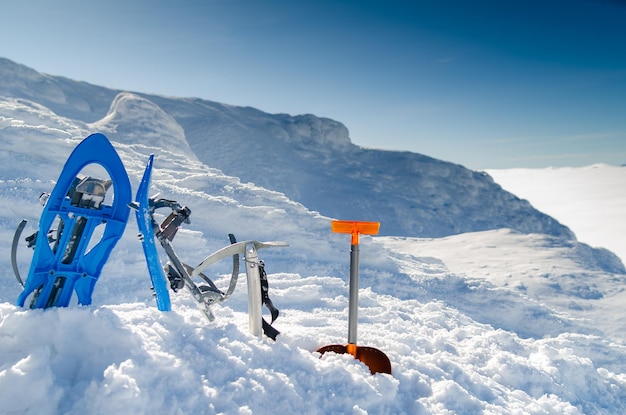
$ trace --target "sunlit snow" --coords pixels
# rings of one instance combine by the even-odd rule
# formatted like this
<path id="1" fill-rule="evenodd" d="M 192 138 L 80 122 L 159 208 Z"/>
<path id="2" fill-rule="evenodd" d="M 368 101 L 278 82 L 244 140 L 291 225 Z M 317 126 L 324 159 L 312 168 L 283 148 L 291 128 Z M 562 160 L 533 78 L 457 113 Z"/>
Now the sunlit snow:
<path id="1" fill-rule="evenodd" d="M 36 101 L 37 90 L 31 90 L 31 97 L 0 94 L 0 253 L 0 267 L 5 271 L 0 281 L 0 413 L 5 414 L 331 414 L 620 414 L 626 411 L 626 345 L 623 304 L 626 275 L 622 262 L 600 241 L 501 228 L 430 238 L 402 236 L 361 236 L 360 290 L 358 344 L 379 348 L 391 359 L 393 374 L 370 375 L 366 366 L 347 355 L 316 354 L 317 347 L 347 341 L 349 236 L 330 233 L 330 218 L 280 193 L 226 174 L 195 157 L 184 143 L 160 146 L 159 128 L 168 131 L 168 140 L 186 138 L 174 119 L 149 103 L 133 107 L 134 115 L 113 113 L 101 121 L 59 116 L 46 105 L 59 95 Z M 37 196 L 51 189 L 68 155 L 80 140 L 100 127 L 105 134 L 113 130 L 112 119 L 128 128 L 128 139 L 112 139 L 136 188 L 149 154 L 156 154 L 152 190 L 191 207 L 191 223 L 178 233 L 173 245 L 187 263 L 195 264 L 227 243 L 230 231 L 240 239 L 285 240 L 290 247 L 260 251 L 268 270 L 271 298 L 282 313 L 274 325 L 281 332 L 276 342 L 249 335 L 245 277 L 227 302 L 212 307 L 217 319 L 210 324 L 186 292 L 172 293 L 172 312 L 163 313 L 156 308 L 134 217 L 110 258 L 94 291 L 93 305 L 28 311 L 14 305 L 21 288 L 12 273 L 9 254 L 15 226 L 23 217 L 29 221 L 24 236 L 34 232 L 41 209 Z M 598 209 L 616 194 L 597 193 L 567 200 L 580 211 Z M 219 287 L 228 284 L 230 262 L 226 261 L 206 270 Z M 32 250 L 20 243 L 18 260 L 23 277 L 27 272 Z M 607 229 L 618 223 L 620 211 L 604 211 L 601 222 Z M 597 165 L 609 181 L 622 170 Z M 550 188 L 553 195 L 584 181 L 580 180 Z M 563 224 L 577 230 L 575 219 L 556 217 Z M 385 213 L 373 211 L 371 219 L 385 224 Z M 76 88 L 71 102 L 89 101 Z M 585 177 L 585 169 L 573 169 L 574 174 Z M 438 182 L 430 182 L 435 196 Z"/>

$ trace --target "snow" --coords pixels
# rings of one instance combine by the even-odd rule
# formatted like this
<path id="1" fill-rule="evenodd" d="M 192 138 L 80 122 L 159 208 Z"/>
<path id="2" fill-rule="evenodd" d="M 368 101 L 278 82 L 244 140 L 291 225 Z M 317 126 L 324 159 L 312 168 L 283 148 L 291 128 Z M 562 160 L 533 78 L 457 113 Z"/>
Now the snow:
<path id="1" fill-rule="evenodd" d="M 626 262 L 626 167 L 598 164 L 580 168 L 516 169 L 487 171 L 494 179 L 506 189 L 531 202 L 535 207 L 567 224 L 575 233 L 578 239 L 591 245 L 610 249 Z M 610 218 L 610 223 L 605 219 Z"/>
<path id="2" fill-rule="evenodd" d="M 158 143 L 160 148 L 193 158 L 230 176 L 282 193 L 288 198 L 328 217 L 357 219 L 367 221 L 384 219 L 380 234 L 394 236 L 437 237 L 506 227 L 527 233 L 536 232 L 571 238 L 571 231 L 551 217 L 535 209 L 527 202 L 504 190 L 485 173 L 472 171 L 459 165 L 415 153 L 373 150 L 359 147 L 351 143 L 348 129 L 339 122 L 309 115 L 268 114 L 250 107 L 238 107 L 197 99 L 168 97 L 114 90 L 42 74 L 7 60 L 0 59 L 0 95 L 30 102 L 34 101 L 62 117 L 86 124 L 86 130 L 104 132 L 112 140 L 121 143 L 143 144 Z"/>
<path id="3" fill-rule="evenodd" d="M 317 354 L 319 346 L 347 343 L 349 236 L 330 233 L 330 217 L 277 191 L 226 173 L 206 163 L 186 141 L 188 128 L 178 126 L 181 115 L 129 95 L 101 94 L 118 100 L 115 110 L 96 119 L 77 118 L 84 106 L 60 115 L 53 102 L 88 102 L 95 97 L 81 95 L 86 85 L 35 100 L 37 93 L 19 97 L 3 91 L 0 98 L 0 219 L 0 264 L 4 276 L 0 280 L 0 414 L 263 414 L 267 413 L 344 414 L 618 414 L 626 411 L 626 344 L 624 314 L 626 271 L 618 257 L 606 249 L 616 240 L 607 231 L 624 223 L 619 209 L 603 211 L 598 243 L 583 237 L 579 229 L 582 212 L 599 212 L 606 205 L 624 203 L 623 193 L 584 191 L 585 180 L 620 180 L 623 170 L 607 166 L 573 169 L 548 189 L 552 197 L 570 188 L 576 197 L 562 199 L 581 216 L 556 218 L 575 231 L 580 240 L 571 239 L 563 229 L 552 233 L 525 231 L 523 214 L 515 219 L 522 229 L 499 227 L 426 238 L 413 235 L 361 236 L 361 248 L 358 344 L 377 348 L 391 358 L 393 374 L 371 374 L 365 365 L 347 355 Z M 217 320 L 208 322 L 187 292 L 172 293 L 172 312 L 157 311 L 133 217 L 109 260 L 96 287 L 92 305 L 29 311 L 14 305 L 21 288 L 13 276 L 8 254 L 16 225 L 23 217 L 29 221 L 24 236 L 35 231 L 41 208 L 37 201 L 39 193 L 51 190 L 67 156 L 81 139 L 93 132 L 96 125 L 105 130 L 121 156 L 135 191 L 149 154 L 156 154 L 152 190 L 191 207 L 191 221 L 174 239 L 175 248 L 187 263 L 195 264 L 228 243 L 229 231 L 240 239 L 285 240 L 290 247 L 260 250 L 268 272 L 271 299 L 282 313 L 274 325 L 281 333 L 275 342 L 249 335 L 245 277 L 227 302 L 212 307 Z M 425 171 L 420 183 L 433 191 L 460 177 L 485 177 L 430 160 L 421 168 L 440 168 L 444 175 Z M 228 286 L 230 260 L 210 266 L 206 272 L 221 288 Z M 17 260 L 25 277 L 32 252 L 20 243 Z M 487 200 L 504 200 L 499 186 L 484 185 L 481 191 L 498 193 Z M 388 154 L 377 160 L 380 171 L 390 171 Z M 461 192 L 454 206 L 462 207 L 468 195 Z M 540 216 L 527 209 L 529 222 L 538 223 Z M 330 145 L 319 138 L 302 147 Z M 161 147 L 160 128 L 169 133 Z M 509 197 L 518 207 L 528 202 Z M 385 223 L 385 216 L 370 218 Z"/>

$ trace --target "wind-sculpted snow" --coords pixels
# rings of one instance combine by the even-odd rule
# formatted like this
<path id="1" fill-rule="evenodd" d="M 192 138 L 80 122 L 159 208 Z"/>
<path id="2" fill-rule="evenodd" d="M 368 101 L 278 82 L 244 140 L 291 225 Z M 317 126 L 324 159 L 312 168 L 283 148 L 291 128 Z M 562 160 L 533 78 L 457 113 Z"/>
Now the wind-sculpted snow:
<path id="1" fill-rule="evenodd" d="M 583 326 L 588 334 L 607 335 L 621 342 L 626 342 L 626 321 L 622 318 L 609 318 L 598 332 L 598 321 L 610 315 L 622 316 L 621 305 L 626 299 L 626 270 L 617 256 L 604 249 L 592 249 L 587 245 L 576 242 L 560 240 L 550 236 L 537 234 L 525 235 L 502 228 L 502 230 L 466 234 L 437 239 L 381 238 L 376 239 L 393 252 L 392 256 L 405 259 L 408 265 L 404 272 L 411 274 L 410 262 L 435 256 L 444 270 L 455 275 L 460 288 L 446 290 L 456 292 L 455 305 L 478 320 L 503 328 L 516 327 L 515 331 L 521 336 L 539 337 L 558 334 L 572 329 L 572 318 L 577 319 L 578 332 Z M 484 292 L 498 289 L 510 296 L 505 302 L 488 305 L 494 313 L 484 314 L 483 307 Z M 430 279 L 420 282 L 430 295 L 437 298 L 440 284 Z M 517 309 L 523 312 L 516 315 L 511 309 L 513 303 L 521 301 Z M 547 309 L 540 310 L 542 304 L 560 313 L 556 314 Z M 537 303 L 533 306 L 523 311 L 529 301 Z"/>
<path id="2" fill-rule="evenodd" d="M 486 174 L 471 171 L 461 166 L 413 153 L 365 149 L 355 146 L 345 139 L 322 140 L 318 137 L 344 137 L 345 126 L 325 120 L 313 124 L 313 116 L 292 117 L 266 114 L 254 109 L 231 107 L 198 100 L 176 100 L 160 97 L 148 97 L 175 118 L 185 130 L 187 140 L 198 159 L 231 175 L 283 193 L 290 198 L 329 217 L 369 220 L 385 217 L 380 234 L 436 237 L 468 232 L 506 227 L 525 232 L 546 233 L 561 237 L 575 238 L 570 230 L 552 218 L 536 210 L 528 203 L 505 191 Z M 303 124 L 308 128 L 293 128 L 294 124 Z"/>
<path id="3" fill-rule="evenodd" d="M 78 121 L 31 100 L 0 95 L 0 253 L 0 364 L 0 414 L 266 414 L 271 413 L 336 414 L 620 414 L 626 412 L 626 349 L 623 311 L 625 272 L 619 260 L 605 249 L 594 249 L 565 237 L 504 229 L 460 234 L 445 238 L 361 237 L 358 345 L 380 348 L 391 359 L 393 374 L 371 375 L 365 365 L 347 355 L 325 354 L 322 358 L 314 351 L 323 345 L 347 343 L 349 236 L 330 233 L 330 218 L 279 192 L 228 174 L 198 159 L 188 158 L 175 145 L 180 118 L 166 110 L 161 114 L 145 96 L 120 95 L 138 110 L 151 108 L 157 119 L 139 110 L 136 130 L 110 131 L 135 191 L 149 154 L 155 154 L 152 192 L 190 206 L 192 221 L 177 233 L 173 245 L 184 261 L 192 265 L 228 243 L 228 232 L 240 239 L 285 240 L 290 247 L 260 250 L 269 275 L 270 296 L 281 313 L 274 325 L 281 332 L 276 342 L 254 337 L 248 333 L 246 278 L 242 275 L 231 299 L 212 308 L 217 319 L 210 324 L 186 292 L 172 293 L 172 312 L 158 312 L 132 214 L 123 238 L 115 248 L 95 288 L 92 305 L 29 311 L 13 305 L 22 288 L 12 275 L 9 253 L 15 227 L 22 217 L 29 221 L 23 237 L 35 231 L 41 208 L 37 200 L 41 192 L 51 190 L 67 156 L 81 139 L 92 132 L 94 120 Z M 424 163 L 436 172 L 414 170 L 425 176 L 418 182 L 437 198 L 456 206 L 452 193 L 439 193 L 432 177 L 455 177 L 460 194 L 484 195 L 497 206 L 499 187 L 472 178 L 475 173 L 425 158 Z M 218 287 L 226 288 L 230 279 L 230 259 L 205 270 Z M 17 264 L 25 277 L 32 252 L 20 241 Z M 160 126 L 173 132 L 165 148 L 160 146 L 155 133 Z M 380 153 L 352 149 L 374 166 Z M 128 112 L 105 120 L 110 128 L 124 120 Z M 332 196 L 351 196 L 346 182 L 342 191 Z M 318 189 L 319 198 L 329 204 L 328 193 Z M 154 140 L 140 140 L 142 127 Z M 400 156 L 395 163 L 410 163 L 411 157 Z M 344 173 L 352 171 L 347 157 Z M 375 218 L 387 222 L 384 212 Z"/>
<path id="4" fill-rule="evenodd" d="M 536 210 L 528 203 L 505 191 L 486 174 L 471 171 L 461 166 L 413 153 L 364 149 L 352 144 L 346 126 L 336 121 L 311 115 L 268 114 L 254 108 L 232 106 L 199 99 L 167 97 L 117 91 L 39 73 L 2 58 L 0 62 L 0 95 L 28 99 L 45 106 L 58 115 L 78 120 L 111 135 L 118 143 L 157 143 L 161 147 L 201 161 L 208 166 L 220 169 L 226 174 L 284 194 L 290 199 L 326 216 L 341 219 L 376 220 L 384 216 L 381 235 L 437 237 L 506 227 L 526 233 L 542 233 L 574 239 L 574 233 L 554 219 Z"/>
<path id="5" fill-rule="evenodd" d="M 184 155 L 186 159 L 196 159 L 187 143 L 184 131 L 181 126 L 177 124 L 175 120 L 150 101 L 132 93 L 120 93 L 115 98 L 107 115 L 103 118 L 89 125 L 95 131 L 99 131 L 106 134 L 110 138 L 122 143 L 151 145 L 158 142 L 161 149 Z"/>
<path id="6" fill-rule="evenodd" d="M 24 98 L 39 103 L 61 116 L 85 122 L 94 122 L 105 116 L 114 98 L 119 91 L 105 88 L 61 77 L 42 74 L 26 66 L 20 65 L 0 56 L 0 97 Z"/>

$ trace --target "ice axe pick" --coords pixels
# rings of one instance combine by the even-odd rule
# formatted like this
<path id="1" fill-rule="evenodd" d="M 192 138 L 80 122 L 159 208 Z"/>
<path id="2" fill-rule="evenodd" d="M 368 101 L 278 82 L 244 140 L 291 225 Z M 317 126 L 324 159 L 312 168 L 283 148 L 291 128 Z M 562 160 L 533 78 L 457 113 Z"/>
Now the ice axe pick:
<path id="1" fill-rule="evenodd" d="M 349 312 L 348 345 L 342 345 L 336 344 L 324 346 L 317 350 L 321 355 L 327 352 L 333 352 L 341 354 L 349 353 L 355 358 L 366 364 L 372 374 L 379 373 L 384 373 L 391 374 L 391 364 L 389 358 L 381 350 L 371 347 L 361 346 L 357 346 L 358 294 L 359 241 L 359 234 L 368 234 L 375 235 L 379 232 L 380 222 L 369 222 L 355 221 L 333 220 L 330 225 L 333 233 L 346 233 L 351 234 L 350 272 L 349 293 Z"/>

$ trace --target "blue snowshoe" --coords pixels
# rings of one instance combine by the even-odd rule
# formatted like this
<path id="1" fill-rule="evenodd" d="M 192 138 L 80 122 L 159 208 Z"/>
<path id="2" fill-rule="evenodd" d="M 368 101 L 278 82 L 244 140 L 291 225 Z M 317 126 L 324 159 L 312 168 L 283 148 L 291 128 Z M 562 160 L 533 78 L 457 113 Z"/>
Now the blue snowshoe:
<path id="1" fill-rule="evenodd" d="M 44 207 L 39 223 L 38 231 L 27 239 L 29 246 L 35 249 L 23 291 L 18 298 L 17 304 L 22 307 L 30 296 L 29 308 L 67 307 L 75 290 L 79 304 L 87 305 L 92 303 L 92 294 L 103 267 L 114 247 L 123 234 L 130 212 L 129 204 L 132 200 L 130 182 L 123 164 L 114 148 L 105 136 L 97 133 L 85 138 L 71 153 L 51 194 L 42 195 Z M 80 174 L 84 169 L 94 164 L 104 168 L 110 178 L 102 179 Z M 17 231 L 13 246 L 12 258 L 13 266 L 17 279 L 22 283 L 15 261 L 16 241 L 26 222 L 22 221 Z M 106 196 L 112 186 L 113 192 L 112 200 Z"/>

